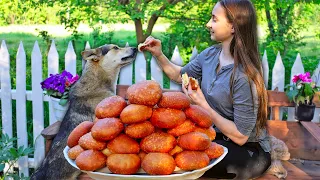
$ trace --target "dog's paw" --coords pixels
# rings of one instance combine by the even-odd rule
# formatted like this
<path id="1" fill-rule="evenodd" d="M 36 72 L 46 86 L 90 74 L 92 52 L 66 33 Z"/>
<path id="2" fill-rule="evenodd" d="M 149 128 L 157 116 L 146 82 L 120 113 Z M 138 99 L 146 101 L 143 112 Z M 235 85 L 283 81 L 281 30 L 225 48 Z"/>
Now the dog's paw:
<path id="1" fill-rule="evenodd" d="M 271 164 L 270 168 L 269 168 L 267 173 L 270 174 L 271 174 L 275 176 L 280 179 L 283 179 L 287 177 L 287 171 L 282 165 L 280 160 L 273 160 Z"/>

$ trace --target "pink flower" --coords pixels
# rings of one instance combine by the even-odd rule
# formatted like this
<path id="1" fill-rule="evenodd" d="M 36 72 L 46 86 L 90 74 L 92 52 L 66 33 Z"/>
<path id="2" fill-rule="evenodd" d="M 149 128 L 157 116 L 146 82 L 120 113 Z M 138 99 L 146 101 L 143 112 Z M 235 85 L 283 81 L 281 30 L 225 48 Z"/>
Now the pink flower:
<path id="1" fill-rule="evenodd" d="M 300 75 L 294 75 L 293 79 L 291 80 L 295 83 L 300 79 L 299 76 Z"/>
<path id="2" fill-rule="evenodd" d="M 73 77 L 70 81 L 71 84 L 75 83 L 79 78 L 78 74 L 75 74 L 77 75 Z"/>
<path id="3" fill-rule="evenodd" d="M 308 83 L 312 82 L 312 79 L 310 77 L 310 73 L 308 72 L 304 73 L 306 74 L 301 74 L 297 75 L 298 77 L 295 76 L 293 80 L 293 82 L 298 82 L 296 81 L 300 80 L 304 83 Z"/>

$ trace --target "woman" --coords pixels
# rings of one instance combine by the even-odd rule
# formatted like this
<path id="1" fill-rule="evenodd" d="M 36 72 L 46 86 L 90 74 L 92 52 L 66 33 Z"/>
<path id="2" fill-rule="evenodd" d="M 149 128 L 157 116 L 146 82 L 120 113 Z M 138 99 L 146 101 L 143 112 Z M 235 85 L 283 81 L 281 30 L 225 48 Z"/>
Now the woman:
<path id="1" fill-rule="evenodd" d="M 259 57 L 257 39 L 257 22 L 255 10 L 252 4 L 249 0 L 221 0 L 214 7 L 212 11 L 212 17 L 206 26 L 210 31 L 211 39 L 221 43 L 208 48 L 202 52 L 192 61 L 183 67 L 172 64 L 162 52 L 160 40 L 148 37 L 145 42 L 148 46 L 144 49 L 148 51 L 156 58 L 158 63 L 171 80 L 181 83 L 181 74 L 186 72 L 190 76 L 201 80 L 200 87 L 196 90 L 192 90 L 190 84 L 187 89 L 182 85 L 182 89 L 190 98 L 194 103 L 206 109 L 210 114 L 214 121 L 214 126 L 217 132 L 216 142 L 228 148 L 229 152 L 223 160 L 211 169 L 205 173 L 206 177 L 230 179 L 234 178 L 239 179 L 246 179 L 258 177 L 266 171 L 271 164 L 269 139 L 266 131 L 267 109 L 267 96 L 263 81 L 261 63 Z"/>

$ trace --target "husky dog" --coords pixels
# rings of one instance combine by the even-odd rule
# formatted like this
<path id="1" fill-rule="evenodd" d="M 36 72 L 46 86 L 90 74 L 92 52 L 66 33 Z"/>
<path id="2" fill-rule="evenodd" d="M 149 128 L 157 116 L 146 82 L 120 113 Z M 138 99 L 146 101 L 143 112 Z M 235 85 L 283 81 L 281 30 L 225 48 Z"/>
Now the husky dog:
<path id="1" fill-rule="evenodd" d="M 115 95 L 116 91 L 116 85 L 120 69 L 120 68 L 133 62 L 137 53 L 137 49 L 130 47 L 120 48 L 115 45 L 105 45 L 95 49 L 86 50 L 81 53 L 83 58 L 87 61 L 81 77 L 72 87 L 69 95 L 70 105 L 61 124 L 59 131 L 53 141 L 50 151 L 40 166 L 31 177 L 32 180 L 59 180 L 76 179 L 81 172 L 70 165 L 64 157 L 63 150 L 66 146 L 68 136 L 75 127 L 85 120 L 93 121 L 95 117 L 95 108 L 97 104 L 107 97 Z"/>

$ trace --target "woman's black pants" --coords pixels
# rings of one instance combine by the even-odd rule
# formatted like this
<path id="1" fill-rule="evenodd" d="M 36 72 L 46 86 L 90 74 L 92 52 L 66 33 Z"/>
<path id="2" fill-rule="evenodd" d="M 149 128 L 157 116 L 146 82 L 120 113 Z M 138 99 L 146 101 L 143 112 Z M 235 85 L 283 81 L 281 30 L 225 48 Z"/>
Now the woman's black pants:
<path id="1" fill-rule="evenodd" d="M 255 178 L 260 176 L 268 169 L 271 164 L 271 158 L 270 153 L 263 150 L 258 142 L 249 142 L 241 146 L 236 144 L 230 140 L 227 140 L 223 134 L 217 132 L 217 138 L 213 141 L 224 146 L 228 148 L 228 154 L 219 163 L 214 166 L 203 175 L 203 177 L 211 178 L 226 179 L 248 179 Z"/>

